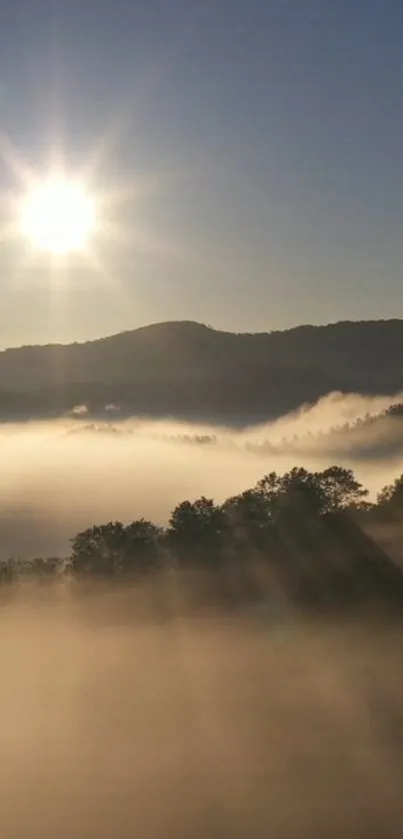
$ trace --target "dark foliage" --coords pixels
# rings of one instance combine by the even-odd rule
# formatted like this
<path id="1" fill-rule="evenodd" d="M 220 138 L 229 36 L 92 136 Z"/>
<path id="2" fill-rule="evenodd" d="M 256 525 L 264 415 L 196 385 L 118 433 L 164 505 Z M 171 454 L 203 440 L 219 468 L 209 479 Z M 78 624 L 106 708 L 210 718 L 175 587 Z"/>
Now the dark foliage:
<path id="1" fill-rule="evenodd" d="M 240 598 L 262 597 L 262 585 L 266 596 L 280 589 L 288 602 L 298 607 L 334 608 L 370 598 L 403 603 L 403 573 L 364 531 L 362 524 L 366 520 L 403 518 L 403 475 L 381 492 L 374 506 L 365 501 L 367 492 L 355 478 L 351 470 L 333 466 L 319 472 L 310 472 L 299 466 L 280 476 L 274 472 L 266 475 L 252 488 L 228 499 L 221 505 L 206 497 L 180 503 L 172 512 L 167 529 L 161 528 L 142 518 L 126 525 L 119 521 L 93 526 L 77 534 L 72 540 L 71 556 L 65 562 L 59 559 L 10 560 L 0 567 L 0 578 L 4 583 L 30 577 L 42 580 L 52 579 L 57 574 L 67 573 L 79 578 L 127 579 L 162 570 L 200 570 L 214 576 L 221 586 L 220 598 L 237 593 Z"/>
<path id="2" fill-rule="evenodd" d="M 80 575 L 86 575 L 115 576 L 123 573 L 130 574 L 142 573 L 156 568 L 159 564 L 163 531 L 150 522 L 143 518 L 125 526 L 120 522 L 110 522 L 106 524 L 92 527 L 76 535 L 72 541 L 72 551 L 70 567 L 73 572 Z"/>

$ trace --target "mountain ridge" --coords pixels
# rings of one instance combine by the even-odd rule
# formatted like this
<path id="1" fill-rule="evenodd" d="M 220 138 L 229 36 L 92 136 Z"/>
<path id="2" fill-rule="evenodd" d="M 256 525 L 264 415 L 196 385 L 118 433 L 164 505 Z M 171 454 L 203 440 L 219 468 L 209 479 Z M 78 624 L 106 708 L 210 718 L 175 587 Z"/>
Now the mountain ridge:
<path id="1" fill-rule="evenodd" d="M 356 326 L 385 325 L 397 324 L 403 329 L 403 318 L 381 319 L 332 321 L 325 324 L 317 324 L 305 323 L 282 329 L 249 332 L 251 331 L 239 331 L 219 329 L 203 322 L 184 319 L 184 320 L 157 321 L 137 327 L 98 337 L 80 341 L 57 342 L 53 341 L 42 344 L 38 343 L 17 345 L 0 349 L 0 355 L 25 349 L 41 349 L 53 347 L 66 347 L 81 346 L 108 341 L 124 336 L 138 334 L 162 329 L 168 327 L 189 327 L 206 332 L 239 337 L 254 337 L 287 335 L 309 331 L 323 332 L 341 327 Z"/>
<path id="2" fill-rule="evenodd" d="M 239 333 L 217 330 L 207 325 L 191 321 L 165 321 L 81 343 L 36 345 L 8 348 L 0 352 L 0 419 L 23 419 L 63 415 L 79 404 L 85 404 L 90 414 L 98 415 L 112 402 L 120 407 L 122 415 L 174 416 L 180 418 L 247 424 L 273 418 L 335 391 L 369 394 L 391 394 L 403 389 L 403 319 L 374 321 L 346 321 L 320 326 L 304 325 L 287 330 L 261 333 Z"/>

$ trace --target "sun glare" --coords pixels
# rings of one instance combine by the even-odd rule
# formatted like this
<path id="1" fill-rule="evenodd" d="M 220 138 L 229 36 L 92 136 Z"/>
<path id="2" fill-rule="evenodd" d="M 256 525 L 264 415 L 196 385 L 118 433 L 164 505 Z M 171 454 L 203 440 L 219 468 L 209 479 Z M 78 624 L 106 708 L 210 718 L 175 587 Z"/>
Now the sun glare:
<path id="1" fill-rule="evenodd" d="M 23 234 L 38 248 L 54 254 L 65 254 L 84 250 L 94 229 L 95 223 L 95 208 L 94 203 L 83 185 L 63 177 L 54 177 L 46 181 L 39 183 L 28 193 L 23 202 L 21 217 L 21 227 Z"/>

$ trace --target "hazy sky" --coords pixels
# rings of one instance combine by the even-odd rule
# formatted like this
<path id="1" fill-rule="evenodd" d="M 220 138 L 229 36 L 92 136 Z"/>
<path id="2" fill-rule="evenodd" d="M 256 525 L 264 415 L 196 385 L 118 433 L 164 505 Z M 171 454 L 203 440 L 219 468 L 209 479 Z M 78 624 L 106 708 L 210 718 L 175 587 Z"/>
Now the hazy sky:
<path id="1" fill-rule="evenodd" d="M 51 273 L 46 260 L 24 261 L 21 242 L 0 244 L 0 345 L 91 338 L 163 319 L 193 319 L 234 330 L 267 330 L 308 322 L 403 316 L 402 268 L 403 260 L 403 4 L 398 0 L 112 0 L 13 0 L 0 12 L 0 112 L 2 132 L 31 166 L 45 173 L 55 141 L 62 142 L 68 166 L 74 172 L 92 163 L 90 180 L 95 191 L 106 192 L 129 185 L 135 189 L 124 201 L 104 209 L 105 216 L 127 234 L 96 243 L 100 273 L 80 258 Z M 19 186 L 4 159 L 0 173 L 4 190 Z"/>

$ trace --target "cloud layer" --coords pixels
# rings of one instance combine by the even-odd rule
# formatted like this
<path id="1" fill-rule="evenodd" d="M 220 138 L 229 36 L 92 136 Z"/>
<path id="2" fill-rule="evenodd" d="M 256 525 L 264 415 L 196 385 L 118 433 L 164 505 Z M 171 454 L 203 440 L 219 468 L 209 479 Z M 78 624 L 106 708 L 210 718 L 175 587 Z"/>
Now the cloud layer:
<path id="1" fill-rule="evenodd" d="M 369 456 L 365 459 L 343 449 L 328 435 L 325 449 L 318 441 L 305 439 L 306 432 L 328 432 L 331 427 L 370 413 L 381 412 L 400 397 L 366 399 L 360 396 L 333 394 L 311 407 L 272 423 L 243 431 L 202 426 L 187 425 L 173 421 L 130 421 L 123 423 L 89 425 L 86 415 L 47 423 L 0 426 L 0 521 L 1 557 L 64 554 L 68 551 L 68 540 L 80 529 L 94 523 L 117 519 L 128 521 L 143 516 L 165 524 L 173 506 L 185 498 L 194 498 L 204 494 L 219 501 L 252 485 L 265 473 L 272 470 L 283 472 L 299 464 L 311 469 L 321 468 L 334 462 L 353 467 L 361 481 L 375 494 L 381 487 L 403 471 L 403 454 L 383 460 Z M 295 434 L 300 439 L 297 447 L 289 442 Z"/>

